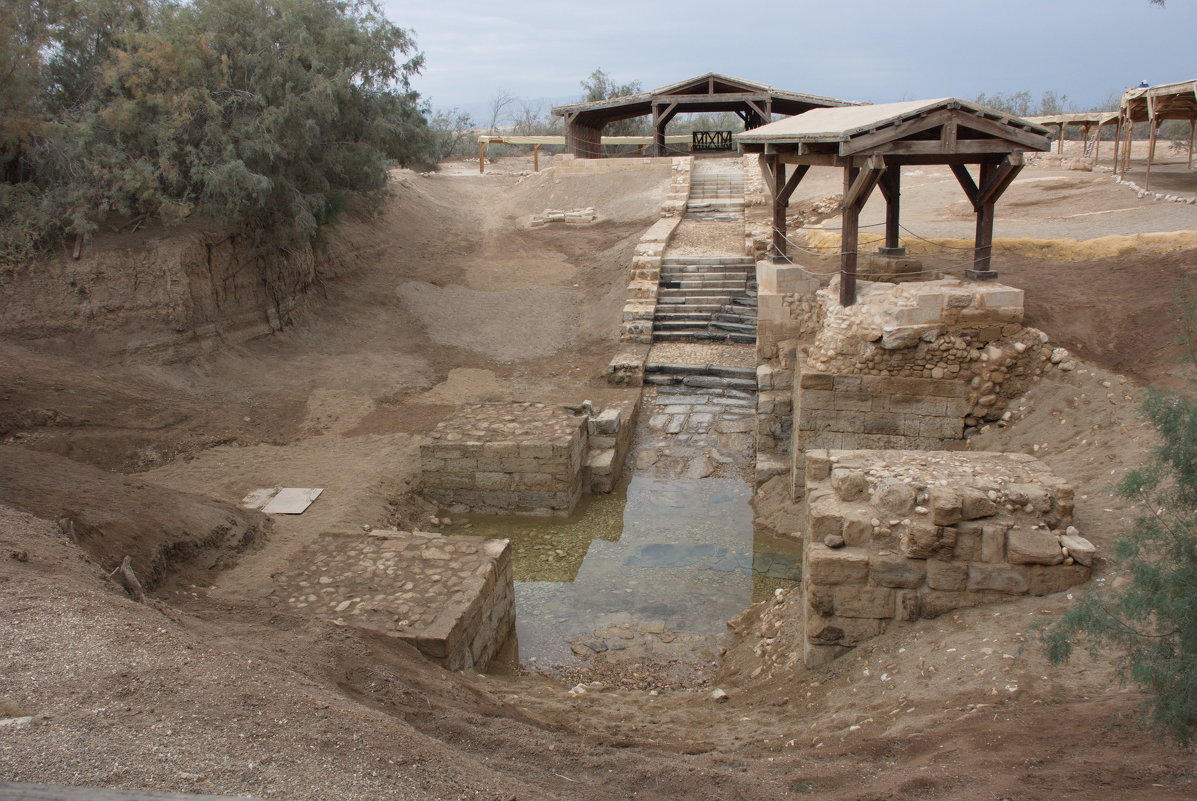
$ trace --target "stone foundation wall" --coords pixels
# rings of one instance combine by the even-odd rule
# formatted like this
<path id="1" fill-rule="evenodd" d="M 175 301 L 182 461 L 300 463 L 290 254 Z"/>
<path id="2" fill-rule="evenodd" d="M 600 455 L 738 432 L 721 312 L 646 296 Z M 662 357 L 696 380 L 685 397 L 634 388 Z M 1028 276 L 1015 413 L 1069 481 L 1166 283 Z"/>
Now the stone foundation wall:
<path id="1" fill-rule="evenodd" d="M 638 392 L 635 397 L 625 401 L 615 403 L 587 421 L 588 451 L 586 462 L 585 484 L 590 494 L 609 494 L 618 482 L 626 456 L 630 449 L 639 409 L 640 400 Z"/>
<path id="2" fill-rule="evenodd" d="M 1088 579 L 1095 548 L 1072 527 L 1073 489 L 1034 458 L 1021 454 L 896 451 L 811 451 L 807 452 L 806 494 L 809 506 L 809 536 L 805 539 L 803 587 L 804 661 L 810 667 L 820 666 L 897 622 L 936 617 L 953 609 L 1022 596 L 1055 593 Z"/>
<path id="3" fill-rule="evenodd" d="M 569 515 L 583 490 L 583 467 L 587 445 L 586 417 L 560 407 L 537 403 L 500 402 L 465 404 L 438 425 L 421 444 L 422 486 L 426 499 L 443 507 L 464 507 L 471 513 L 492 514 Z"/>

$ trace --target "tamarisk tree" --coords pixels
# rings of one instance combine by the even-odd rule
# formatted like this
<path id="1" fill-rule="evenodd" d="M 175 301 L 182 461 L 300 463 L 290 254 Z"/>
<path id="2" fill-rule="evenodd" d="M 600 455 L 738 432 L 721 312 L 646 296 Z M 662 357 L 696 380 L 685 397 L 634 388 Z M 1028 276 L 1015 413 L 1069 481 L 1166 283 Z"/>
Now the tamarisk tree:
<path id="1" fill-rule="evenodd" d="M 1044 631 L 1048 657 L 1057 664 L 1069 659 L 1075 639 L 1085 641 L 1093 652 L 1105 650 L 1115 653 L 1123 678 L 1145 689 L 1148 694 L 1143 710 L 1149 725 L 1163 735 L 1186 745 L 1197 735 L 1197 398 L 1188 393 L 1152 389 L 1146 393 L 1141 410 L 1159 434 L 1159 443 L 1148 465 L 1127 475 L 1119 491 L 1139 501 L 1144 511 L 1131 530 L 1116 540 L 1114 557 L 1129 573 L 1129 581 L 1103 594 L 1089 593 Z M 1180 317 L 1182 340 L 1189 358 L 1197 362 L 1197 297 L 1190 286 L 1183 293 Z"/>

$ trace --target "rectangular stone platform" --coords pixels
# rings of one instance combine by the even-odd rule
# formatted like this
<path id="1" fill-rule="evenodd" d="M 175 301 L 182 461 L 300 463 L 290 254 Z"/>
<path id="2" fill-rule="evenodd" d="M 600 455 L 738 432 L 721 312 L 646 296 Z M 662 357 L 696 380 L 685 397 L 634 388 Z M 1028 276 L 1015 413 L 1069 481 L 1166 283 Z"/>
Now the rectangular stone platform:
<path id="1" fill-rule="evenodd" d="M 509 541 L 425 533 L 377 530 L 367 533 L 326 533 L 301 551 L 286 574 L 276 580 L 275 596 L 283 606 L 343 624 L 372 630 L 412 643 L 424 656 L 451 670 L 486 667 L 514 632 L 515 613 L 511 550 Z"/>
<path id="2" fill-rule="evenodd" d="M 569 515 L 582 493 L 587 443 L 587 417 L 557 405 L 527 402 L 488 402 L 464 404 L 437 426 L 421 444 L 422 488 L 426 499 L 439 505 L 479 514 Z"/>

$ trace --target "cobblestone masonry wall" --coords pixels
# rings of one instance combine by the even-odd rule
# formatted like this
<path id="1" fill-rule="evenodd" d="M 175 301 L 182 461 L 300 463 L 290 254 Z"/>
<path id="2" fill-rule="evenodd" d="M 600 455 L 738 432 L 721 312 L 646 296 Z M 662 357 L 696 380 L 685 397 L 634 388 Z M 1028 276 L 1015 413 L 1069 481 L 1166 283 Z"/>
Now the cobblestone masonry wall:
<path id="1" fill-rule="evenodd" d="M 1054 593 L 1087 580 L 1096 550 L 1071 524 L 1074 490 L 1033 457 L 1021 454 L 893 451 L 811 451 L 807 453 L 807 493 L 810 527 L 804 546 L 804 662 L 810 667 L 820 666 L 899 621 L 932 618 L 957 608 L 1022 596 Z"/>
<path id="2" fill-rule="evenodd" d="M 1064 350 L 1051 348 L 1042 332 L 1022 327 L 1022 291 L 998 284 L 962 281 L 952 278 L 906 284 L 862 283 L 857 304 L 844 308 L 838 304 L 838 277 L 814 296 L 820 307 L 821 325 L 797 372 L 794 390 L 794 492 L 800 497 L 804 485 L 801 452 L 810 448 L 892 448 L 915 449 L 951 447 L 977 425 L 1002 418 L 1009 400 L 1022 394 L 1030 383 L 1053 365 L 1070 371 L 1075 365 Z"/>
<path id="3" fill-rule="evenodd" d="M 511 550 L 509 541 L 422 533 L 377 530 L 369 533 L 326 533 L 304 549 L 293 563 L 300 566 L 277 579 L 276 597 L 289 608 L 326 618 L 340 624 L 375 630 L 410 643 L 431 660 L 453 670 L 486 667 L 514 631 L 515 613 Z"/>
<path id="4" fill-rule="evenodd" d="M 653 324 L 657 302 L 663 253 L 684 212 L 689 193 L 693 162 L 692 157 L 676 157 L 671 160 L 672 175 L 670 188 L 661 208 L 662 218 L 648 229 L 635 247 L 627 297 L 622 313 L 620 342 L 651 344 Z"/>

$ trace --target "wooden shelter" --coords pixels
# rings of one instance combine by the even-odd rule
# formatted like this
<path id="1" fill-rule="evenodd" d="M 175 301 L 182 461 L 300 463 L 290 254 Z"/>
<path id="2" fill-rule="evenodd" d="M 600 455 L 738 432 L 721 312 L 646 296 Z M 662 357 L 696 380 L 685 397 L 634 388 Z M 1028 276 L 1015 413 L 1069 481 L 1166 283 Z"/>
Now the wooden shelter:
<path id="1" fill-rule="evenodd" d="M 906 165 L 949 165 L 975 209 L 977 219 L 973 267 L 965 275 L 974 279 L 992 279 L 998 274 L 990 268 L 995 202 L 1023 168 L 1023 151 L 1047 151 L 1049 146 L 1047 129 L 995 110 L 951 97 L 866 106 L 818 109 L 737 135 L 742 150 L 762 154 L 762 169 L 773 199 L 773 261 L 787 261 L 786 208 L 796 187 L 812 166 L 843 167 L 844 175 L 840 300 L 846 306 L 855 303 L 859 215 L 873 189 L 879 185 L 887 203 L 884 253 L 900 255 L 899 238 L 901 168 Z M 971 164 L 978 165 L 976 178 L 968 171 Z M 793 172 L 787 177 L 787 165 L 793 165 Z"/>
<path id="2" fill-rule="evenodd" d="M 1149 146 L 1144 190 L 1150 189 L 1151 169 L 1154 158 L 1159 126 L 1165 120 L 1188 120 L 1190 124 L 1190 134 L 1188 168 L 1193 169 L 1193 149 L 1197 139 L 1197 79 L 1148 87 L 1129 88 L 1123 95 L 1120 104 L 1120 124 L 1125 132 L 1125 146 L 1119 159 L 1119 148 L 1123 137 L 1116 138 L 1115 151 L 1116 171 L 1122 176 L 1129 168 L 1134 123 L 1146 122 L 1150 124 Z"/>
<path id="3" fill-rule="evenodd" d="M 714 73 L 707 74 L 638 94 L 591 102 L 553 107 L 552 114 L 564 118 L 566 126 L 566 150 L 580 158 L 601 158 L 602 129 L 611 122 L 651 115 L 654 141 L 654 155 L 663 156 L 666 152 L 666 126 L 679 113 L 733 112 L 744 121 L 747 130 L 772 122 L 772 114 L 797 115 L 812 109 L 853 105 L 847 101 L 776 89 L 766 85 Z"/>
<path id="4" fill-rule="evenodd" d="M 1095 162 L 1099 157 L 1102 128 L 1110 124 L 1118 125 L 1120 120 L 1119 112 L 1114 111 L 1060 114 L 1022 118 L 1030 122 L 1046 127 L 1057 126 L 1058 153 L 1062 155 L 1066 130 L 1069 126 L 1080 127 L 1082 135 L 1082 140 L 1088 145 L 1092 133 Z"/>

